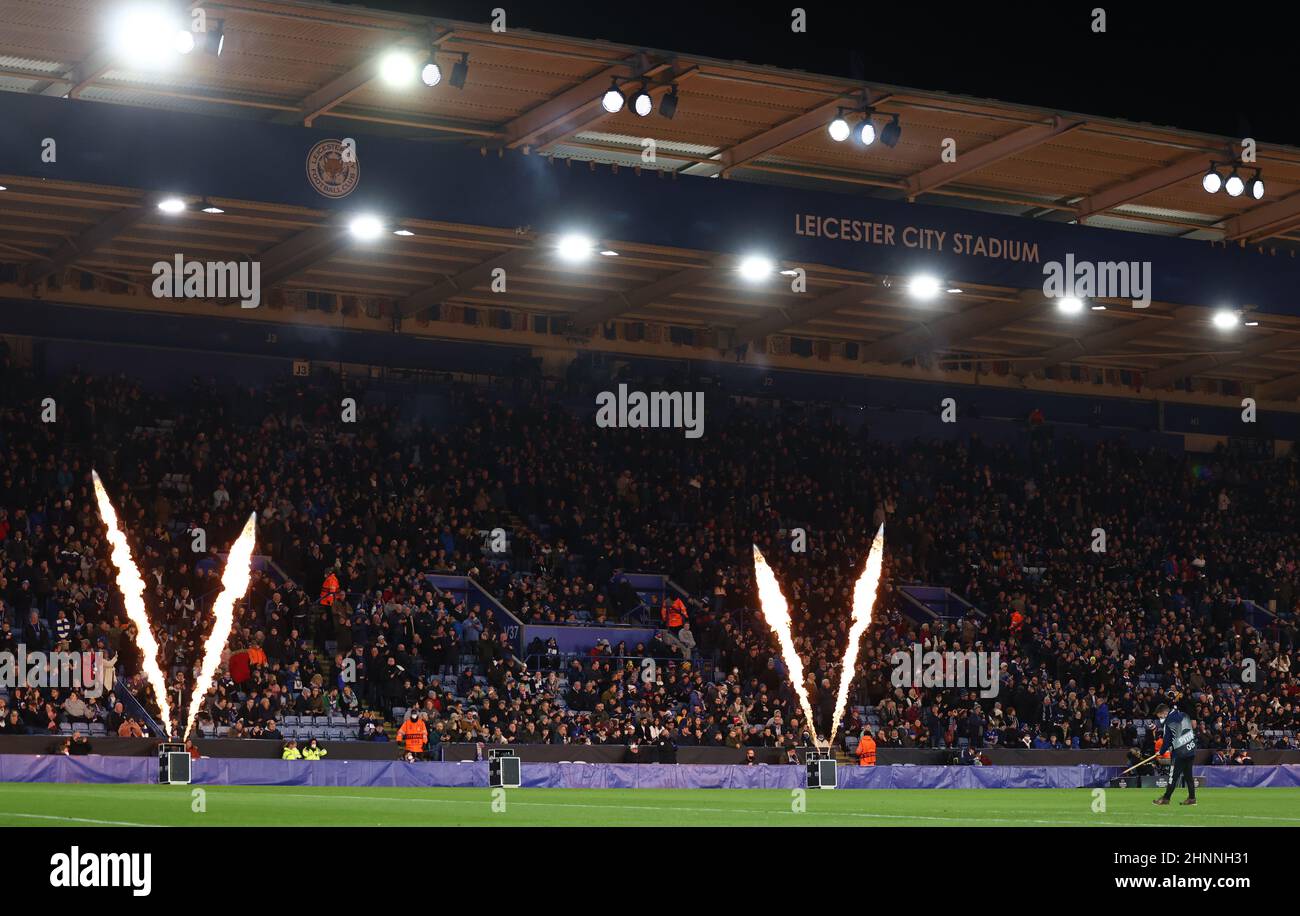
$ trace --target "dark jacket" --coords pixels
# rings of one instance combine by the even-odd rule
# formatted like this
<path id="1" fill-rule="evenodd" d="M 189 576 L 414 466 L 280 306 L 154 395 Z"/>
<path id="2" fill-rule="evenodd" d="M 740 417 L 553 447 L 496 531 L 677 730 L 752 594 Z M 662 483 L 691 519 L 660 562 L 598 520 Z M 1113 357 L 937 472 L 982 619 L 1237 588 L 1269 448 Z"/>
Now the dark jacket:
<path id="1" fill-rule="evenodd" d="M 1168 750 L 1173 759 L 1183 759 L 1194 756 L 1196 749 L 1195 733 L 1193 729 L 1191 720 L 1179 710 L 1175 709 L 1170 711 L 1163 723 L 1162 734 L 1163 743 L 1162 750 Z"/>

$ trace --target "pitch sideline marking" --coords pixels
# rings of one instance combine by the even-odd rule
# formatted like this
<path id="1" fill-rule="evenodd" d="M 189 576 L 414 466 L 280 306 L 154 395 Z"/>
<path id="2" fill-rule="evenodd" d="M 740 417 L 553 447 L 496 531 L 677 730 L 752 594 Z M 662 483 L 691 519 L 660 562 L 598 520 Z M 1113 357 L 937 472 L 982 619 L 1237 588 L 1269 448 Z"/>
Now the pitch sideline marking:
<path id="1" fill-rule="evenodd" d="M 26 813 L 0 812 L 0 818 L 10 817 L 17 818 L 26 818 L 65 821 L 94 824 L 109 826 L 147 827 L 159 827 L 163 825 L 107 820 L 103 820 L 70 816 L 50 815 Z"/>

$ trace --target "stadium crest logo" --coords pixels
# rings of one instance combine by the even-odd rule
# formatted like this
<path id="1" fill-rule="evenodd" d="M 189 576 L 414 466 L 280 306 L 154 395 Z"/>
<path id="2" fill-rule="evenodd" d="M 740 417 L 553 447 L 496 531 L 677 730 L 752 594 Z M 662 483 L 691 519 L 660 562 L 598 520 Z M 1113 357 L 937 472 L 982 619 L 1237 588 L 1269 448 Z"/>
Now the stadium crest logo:
<path id="1" fill-rule="evenodd" d="M 355 148 L 343 141 L 330 139 L 318 142 L 308 153 L 306 164 L 307 176 L 314 189 L 323 196 L 333 199 L 343 198 L 352 193 L 359 182 L 359 162 L 355 154 Z"/>

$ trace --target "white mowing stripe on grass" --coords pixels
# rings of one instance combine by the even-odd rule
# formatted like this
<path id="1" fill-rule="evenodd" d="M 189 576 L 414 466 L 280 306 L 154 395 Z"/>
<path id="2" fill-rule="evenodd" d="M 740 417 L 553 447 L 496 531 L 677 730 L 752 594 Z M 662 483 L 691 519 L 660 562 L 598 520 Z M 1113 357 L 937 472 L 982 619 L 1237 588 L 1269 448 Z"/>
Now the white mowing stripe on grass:
<path id="1" fill-rule="evenodd" d="M 0 812 L 0 818 L 12 817 L 19 818 L 41 819 L 112 826 L 147 827 L 158 827 L 162 825 L 109 820 L 103 820 L 78 817 L 24 813 Z"/>
<path id="2" fill-rule="evenodd" d="M 1093 820 L 1032 820 L 1020 818 L 960 817 L 945 817 L 857 812 L 821 812 L 807 811 L 803 813 L 826 817 L 852 817 L 872 819 L 913 820 L 950 822 L 957 824 L 994 822 L 1012 824 L 1038 824 L 1052 826 L 1068 825 L 1077 826 L 1200 826 L 1163 823 L 1126 823 L 1122 825 L 1099 823 Z M 797 815 L 786 809 L 752 809 L 611 805 L 598 805 L 574 803 L 512 801 L 510 805 L 535 807 L 610 810 L 672 811 L 690 813 L 703 813 L 779 815 Z M 408 797 L 387 798 L 380 796 L 344 796 L 295 793 L 281 793 L 280 797 L 312 799 L 332 799 L 366 801 L 419 802 L 432 804 L 483 805 L 483 800 L 418 798 Z"/>

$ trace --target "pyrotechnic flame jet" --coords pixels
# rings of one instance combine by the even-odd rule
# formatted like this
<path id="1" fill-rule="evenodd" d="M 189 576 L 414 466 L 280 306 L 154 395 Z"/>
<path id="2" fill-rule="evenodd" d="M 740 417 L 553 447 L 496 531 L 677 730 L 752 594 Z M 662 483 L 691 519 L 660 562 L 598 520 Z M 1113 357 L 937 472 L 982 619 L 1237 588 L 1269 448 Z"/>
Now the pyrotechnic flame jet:
<path id="1" fill-rule="evenodd" d="M 153 635 L 143 599 L 145 584 L 132 557 L 126 537 L 119 527 L 115 511 L 98 474 L 92 469 L 93 487 L 100 514 L 108 529 L 108 538 L 112 548 L 111 559 L 118 572 L 116 581 L 122 595 L 127 616 L 137 630 L 136 642 L 141 651 L 143 671 L 159 706 L 164 727 L 171 729 L 171 713 L 165 681 L 158 664 L 159 647 Z"/>
<path id="2" fill-rule="evenodd" d="M 234 605 L 247 591 L 251 576 L 251 559 L 255 544 L 256 513 L 252 513 L 229 553 L 223 574 L 221 590 L 212 606 L 214 620 L 212 631 L 204 646 L 200 673 L 195 684 L 182 736 L 187 736 L 194 727 L 201 705 L 210 687 L 233 626 Z"/>
<path id="3" fill-rule="evenodd" d="M 841 669 L 836 703 L 831 725 L 830 744 L 834 742 L 847 700 L 859 651 L 861 638 L 870 624 L 882 572 L 883 556 L 883 523 L 874 538 L 869 550 L 865 568 L 855 585 L 852 616 L 849 634 Z"/>
<path id="4" fill-rule="evenodd" d="M 806 689 L 803 663 L 794 645 L 788 604 L 771 569 L 756 544 L 753 548 L 754 553 L 755 573 L 760 599 L 760 605 L 764 618 L 776 636 L 794 688 L 802 706 L 809 732 L 816 745 L 815 721 Z"/>

